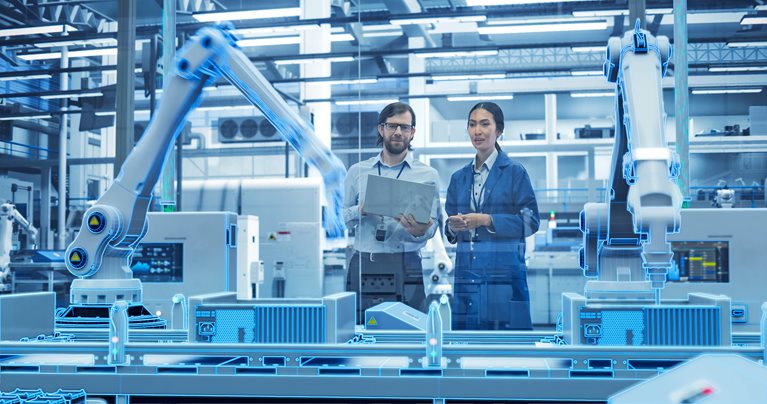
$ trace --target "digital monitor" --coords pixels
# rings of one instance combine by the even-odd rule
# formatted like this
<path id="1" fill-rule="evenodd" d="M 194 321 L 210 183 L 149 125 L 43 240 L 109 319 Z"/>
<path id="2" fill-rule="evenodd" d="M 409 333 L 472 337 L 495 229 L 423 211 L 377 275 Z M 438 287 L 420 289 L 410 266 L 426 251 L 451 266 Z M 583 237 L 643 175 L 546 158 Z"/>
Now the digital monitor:
<path id="1" fill-rule="evenodd" d="M 685 241 L 683 242 L 671 242 L 673 253 L 673 266 L 668 275 L 668 280 L 676 282 L 698 282 L 729 283 L 729 241 Z"/>
<path id="2" fill-rule="evenodd" d="M 135 278 L 143 282 L 156 283 L 179 282 L 183 282 L 183 243 L 141 243 L 136 248 L 132 257 L 131 268 Z"/>

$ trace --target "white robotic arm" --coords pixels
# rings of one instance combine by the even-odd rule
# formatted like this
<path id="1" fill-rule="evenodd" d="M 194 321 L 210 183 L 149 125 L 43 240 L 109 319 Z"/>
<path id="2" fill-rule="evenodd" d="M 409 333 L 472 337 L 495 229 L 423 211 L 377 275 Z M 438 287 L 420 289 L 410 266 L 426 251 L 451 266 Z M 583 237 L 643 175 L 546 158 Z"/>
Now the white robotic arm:
<path id="1" fill-rule="evenodd" d="M 178 53 L 175 71 L 166 82 L 164 94 L 158 108 L 140 141 L 127 157 L 117 178 L 101 198 L 85 213 L 79 235 L 67 249 L 66 262 L 70 272 L 79 277 L 93 277 L 97 279 L 128 279 L 133 276 L 127 265 L 133 250 L 146 233 L 146 216 L 153 189 L 161 172 L 162 166 L 187 115 L 198 103 L 204 86 L 219 77 L 224 77 L 240 90 L 250 102 L 260 109 L 282 137 L 311 165 L 317 168 L 323 176 L 328 207 L 325 219 L 325 227 L 329 237 L 343 237 L 345 228 L 341 213 L 343 185 L 345 170 L 343 165 L 319 139 L 311 128 L 286 103 L 237 46 L 235 38 L 227 28 L 207 27 L 199 30 Z"/>
<path id="2" fill-rule="evenodd" d="M 635 29 L 620 38 L 611 38 L 608 44 L 605 72 L 609 81 L 616 83 L 616 136 L 612 159 L 611 188 L 605 203 L 590 203 L 585 205 L 581 218 L 581 228 L 584 233 L 584 248 L 581 252 L 581 266 L 586 276 L 599 279 L 604 292 L 652 293 L 658 301 L 658 291 L 663 288 L 673 255 L 666 235 L 679 231 L 682 199 L 676 180 L 679 165 L 677 156 L 669 147 L 665 136 L 662 81 L 671 53 L 668 38 L 661 36 L 655 38 L 648 32 L 640 29 L 638 20 Z"/>
<path id="3" fill-rule="evenodd" d="M 18 223 L 20 227 L 28 236 L 26 248 L 32 248 L 36 245 L 38 232 L 36 228 L 18 212 L 13 204 L 9 203 L 3 203 L 0 207 L 0 280 L 5 279 L 8 275 L 10 260 L 10 253 L 12 249 L 13 227 L 14 222 Z"/>

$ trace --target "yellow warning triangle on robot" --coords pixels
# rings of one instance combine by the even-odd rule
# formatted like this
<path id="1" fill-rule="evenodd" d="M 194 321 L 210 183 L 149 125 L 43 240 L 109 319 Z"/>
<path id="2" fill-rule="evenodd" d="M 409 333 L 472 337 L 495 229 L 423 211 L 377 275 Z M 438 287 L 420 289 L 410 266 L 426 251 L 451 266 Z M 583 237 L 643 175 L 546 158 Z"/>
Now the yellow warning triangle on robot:
<path id="1" fill-rule="evenodd" d="M 75 251 L 72 255 L 71 260 L 73 262 L 79 262 L 81 259 L 80 255 L 76 252 Z"/>
<path id="2" fill-rule="evenodd" d="M 95 215 L 91 217 L 89 225 L 95 226 L 99 225 L 99 222 L 96 216 Z"/>
<path id="3" fill-rule="evenodd" d="M 373 326 L 377 325 L 377 322 L 374 317 L 371 317 L 368 322 L 367 324 Z"/>

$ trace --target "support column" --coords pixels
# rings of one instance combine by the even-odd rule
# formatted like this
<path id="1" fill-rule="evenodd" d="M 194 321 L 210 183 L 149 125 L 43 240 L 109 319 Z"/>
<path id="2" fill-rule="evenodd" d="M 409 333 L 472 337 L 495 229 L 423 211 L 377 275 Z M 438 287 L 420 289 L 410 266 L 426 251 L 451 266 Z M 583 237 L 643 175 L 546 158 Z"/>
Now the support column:
<path id="1" fill-rule="evenodd" d="M 629 30 L 633 29 L 636 19 L 640 19 L 640 26 L 642 29 L 646 29 L 646 0 L 629 0 Z"/>
<path id="2" fill-rule="evenodd" d="M 548 144 L 552 144 L 556 142 L 557 130 L 557 95 L 553 93 L 545 94 L 545 139 Z M 556 155 L 547 152 L 546 159 L 546 188 L 552 189 L 557 187 L 557 162 Z M 556 196 L 556 191 L 550 191 L 547 196 L 551 197 Z"/>
<path id="3" fill-rule="evenodd" d="M 321 24 L 319 28 L 301 31 L 300 54 L 313 53 L 329 53 L 331 49 L 331 36 L 329 24 Z M 313 127 L 316 134 L 329 149 L 331 142 L 331 103 L 327 102 L 311 103 L 310 110 L 313 116 Z M 301 19 L 312 19 L 329 18 L 331 14 L 331 0 L 301 0 L 300 4 L 301 12 Z M 331 99 L 331 85 L 326 83 L 303 83 L 300 85 L 301 91 L 301 99 Z M 301 78 L 318 77 L 329 77 L 331 73 L 331 62 L 325 61 L 319 61 L 309 64 L 300 64 L 300 74 Z M 309 167 L 309 176 L 316 177 L 320 175 L 315 168 Z M 298 177 L 303 176 L 303 168 L 297 172 Z"/>
<path id="4" fill-rule="evenodd" d="M 40 226 L 39 239 L 40 249 L 53 249 L 51 222 L 51 184 L 52 172 L 51 167 L 45 166 L 41 169 L 40 180 L 41 178 L 40 215 Z"/>
<path id="5" fill-rule="evenodd" d="M 118 0 L 118 45 L 117 68 L 116 111 L 115 158 L 114 167 L 115 179 L 119 176 L 122 165 L 133 147 L 134 121 L 134 82 L 135 52 L 136 2 L 132 0 Z"/>
<path id="6" fill-rule="evenodd" d="M 411 145 L 417 151 L 426 146 L 429 142 L 431 127 L 431 110 L 429 98 L 416 98 L 408 100 L 415 113 L 417 126 L 415 135 Z M 413 54 L 408 55 L 408 72 L 413 73 L 424 73 L 426 70 L 426 58 L 417 57 Z M 408 79 L 409 83 L 409 94 L 425 94 L 426 77 L 411 77 Z M 408 44 L 410 49 L 426 47 L 425 38 L 413 36 L 408 38 Z M 447 188 L 447 183 L 439 185 Z"/>
<path id="7" fill-rule="evenodd" d="M 61 250 L 66 248 L 65 222 L 67 198 L 66 180 L 68 175 L 67 170 L 67 132 L 69 120 L 67 112 L 60 115 L 59 140 L 58 178 L 57 185 L 59 197 L 57 209 L 57 230 L 55 248 Z M 69 90 L 69 73 L 63 71 L 60 75 L 60 88 L 63 92 Z M 66 46 L 61 48 L 61 68 L 65 69 L 69 67 L 68 50 Z M 62 102 L 62 111 L 67 109 L 66 102 Z M 44 187 L 48 184 L 40 186 Z M 50 204 L 50 197 L 48 202 Z"/>
<path id="8" fill-rule="evenodd" d="M 678 184 L 684 201 L 682 206 L 688 206 L 690 198 L 689 169 L 690 154 L 689 149 L 689 103 L 688 80 L 688 61 L 687 50 L 688 40 L 686 14 L 687 10 L 687 0 L 674 0 L 673 4 L 674 8 L 674 50 L 673 54 L 674 60 L 674 105 L 675 127 L 675 149 L 680 159 L 680 171 L 678 179 Z"/>
<path id="9" fill-rule="evenodd" d="M 163 55 L 162 59 L 163 63 L 163 88 L 173 70 L 173 63 L 176 46 L 175 42 L 176 36 L 176 11 L 175 0 L 163 0 L 162 36 L 163 40 Z M 176 147 L 171 149 L 166 158 L 161 178 L 160 193 L 161 191 L 160 202 L 163 211 L 168 212 L 176 211 L 178 207 L 175 190 L 175 186 L 177 163 L 177 153 L 180 153 L 180 149 L 181 139 L 177 139 Z M 164 97 L 166 93 L 164 91 L 161 97 Z"/>

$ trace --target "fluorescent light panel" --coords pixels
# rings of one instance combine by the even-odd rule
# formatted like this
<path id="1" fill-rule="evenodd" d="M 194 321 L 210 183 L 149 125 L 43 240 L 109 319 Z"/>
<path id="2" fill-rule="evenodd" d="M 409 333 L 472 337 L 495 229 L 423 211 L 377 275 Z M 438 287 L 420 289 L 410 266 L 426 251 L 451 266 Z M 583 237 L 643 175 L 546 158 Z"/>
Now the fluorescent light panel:
<path id="1" fill-rule="evenodd" d="M 49 114 L 39 114 L 39 115 L 17 116 L 13 116 L 0 117 L 0 121 L 19 120 L 45 119 L 48 119 L 53 117 Z"/>
<path id="2" fill-rule="evenodd" d="M 47 34 L 61 33 L 73 31 L 77 31 L 77 28 L 67 24 L 58 24 L 54 25 L 34 26 L 31 27 L 15 28 L 0 29 L 0 37 L 20 36 L 24 35 Z"/>
<path id="3" fill-rule="evenodd" d="M 579 47 L 571 47 L 571 51 L 575 53 L 588 53 L 605 52 L 606 50 L 606 46 L 583 46 Z"/>
<path id="4" fill-rule="evenodd" d="M 85 98 L 102 96 L 104 94 L 101 92 L 85 92 L 81 93 L 59 94 L 45 95 L 41 96 L 41 99 L 56 99 L 73 98 L 77 97 L 78 98 Z"/>
<path id="5" fill-rule="evenodd" d="M 214 12 L 196 13 L 192 17 L 201 22 L 209 22 L 230 21 L 256 19 L 291 17 L 299 17 L 301 14 L 301 10 L 298 6 L 293 8 L 266 9 L 258 10 L 226 11 L 222 12 Z"/>
<path id="6" fill-rule="evenodd" d="M 112 47 L 117 46 L 117 40 L 113 38 L 104 38 L 100 39 L 88 39 L 72 40 L 51 42 L 37 43 L 33 45 L 39 48 L 47 48 L 69 46 L 89 45 L 96 46 L 105 46 Z M 140 49 L 140 45 L 137 43 L 137 49 Z"/>
<path id="7" fill-rule="evenodd" d="M 476 16 L 441 17 L 408 18 L 402 19 L 393 19 L 389 22 L 394 25 L 430 24 L 454 22 L 483 22 L 487 20 L 487 17 L 483 15 L 478 15 Z"/>
<path id="8" fill-rule="evenodd" d="M 602 75 L 604 74 L 602 70 L 590 70 L 586 71 L 571 71 L 571 75 L 574 76 L 597 76 Z"/>
<path id="9" fill-rule="evenodd" d="M 366 79 L 359 79 L 337 80 L 326 80 L 310 81 L 306 81 L 307 84 L 324 84 L 337 85 L 374 84 L 378 82 L 378 78 L 370 78 Z"/>
<path id="10" fill-rule="evenodd" d="M 728 42 L 727 45 L 729 47 L 767 47 L 767 41 L 746 41 L 742 42 Z"/>
<path id="11" fill-rule="evenodd" d="M 476 51 L 438 52 L 433 52 L 415 53 L 416 57 L 427 58 L 445 58 L 468 57 L 474 57 L 495 56 L 498 54 L 498 50 L 484 50 L 482 51 Z"/>
<path id="12" fill-rule="evenodd" d="M 745 16 L 741 19 L 740 24 L 743 25 L 760 25 L 767 24 L 767 16 Z"/>
<path id="13" fill-rule="evenodd" d="M 0 81 L 10 81 L 22 80 L 45 79 L 51 79 L 53 75 L 47 74 L 36 74 L 34 75 L 24 75 L 18 76 L 0 77 Z"/>
<path id="14" fill-rule="evenodd" d="M 595 10 L 593 11 L 573 11 L 572 14 L 575 17 L 612 17 L 621 15 L 626 16 L 629 14 L 628 10 Z M 673 10 L 672 8 L 657 8 L 655 9 L 646 9 L 646 15 L 672 14 Z"/>
<path id="15" fill-rule="evenodd" d="M 477 80 L 500 79 L 505 79 L 507 74 L 478 74 L 476 75 L 447 75 L 439 76 L 439 75 L 431 77 L 433 81 L 441 81 L 464 80 Z"/>
<path id="16" fill-rule="evenodd" d="M 389 104 L 400 101 L 397 99 L 361 99 L 359 100 L 341 100 L 335 101 L 335 104 L 340 106 L 349 105 L 370 105 L 385 104 Z"/>
<path id="17" fill-rule="evenodd" d="M 561 2 L 582 1 L 589 1 L 587 0 L 466 0 L 466 6 L 487 6 L 510 5 L 530 4 L 545 3 Z"/>
<path id="18" fill-rule="evenodd" d="M 311 63 L 320 62 L 351 62 L 355 60 L 353 56 L 344 56 L 342 57 L 314 58 L 293 59 L 285 60 L 278 60 L 274 62 L 277 65 L 307 64 Z"/>
<path id="19" fill-rule="evenodd" d="M 363 36 L 367 38 L 370 37 L 386 37 L 397 36 L 401 36 L 404 34 L 403 33 L 400 29 L 399 31 L 373 32 L 363 32 Z"/>
<path id="20" fill-rule="evenodd" d="M 275 35 L 284 34 L 283 36 L 291 34 L 297 34 L 307 30 L 320 28 L 319 24 L 306 24 L 304 25 L 299 25 L 275 27 L 257 28 L 236 29 L 232 31 L 234 34 L 242 36 L 254 36 Z"/>
<path id="21" fill-rule="evenodd" d="M 693 89 L 691 94 L 700 95 L 724 94 L 745 93 L 761 93 L 763 89 L 759 88 L 733 88 L 731 89 Z"/>
<path id="22" fill-rule="evenodd" d="M 611 97 L 615 96 L 615 92 L 572 92 L 571 91 L 570 96 L 574 98 L 582 98 L 603 97 Z"/>
<path id="23" fill-rule="evenodd" d="M 487 95 L 483 96 L 448 96 L 447 100 L 452 102 L 469 101 L 480 101 L 503 100 L 509 100 L 513 99 L 513 95 Z"/>
<path id="24" fill-rule="evenodd" d="M 477 30 L 480 35 L 506 34 L 527 33 L 553 32 L 564 31 L 578 31 L 605 30 L 608 24 L 604 21 L 595 22 L 566 23 L 550 24 L 533 24 L 515 25 L 501 26 L 479 27 Z"/>
<path id="25" fill-rule="evenodd" d="M 117 48 L 100 48 L 94 49 L 72 51 L 68 52 L 68 58 L 96 56 L 102 56 L 117 55 Z M 39 53 L 18 55 L 18 58 L 29 61 L 43 60 L 60 59 L 61 57 L 61 52 L 50 52 L 48 53 Z"/>
<path id="26" fill-rule="evenodd" d="M 767 71 L 767 66 L 735 66 L 731 67 L 709 67 L 708 72 L 738 72 L 761 71 Z"/>

